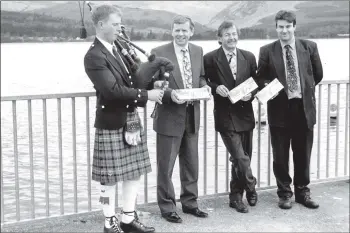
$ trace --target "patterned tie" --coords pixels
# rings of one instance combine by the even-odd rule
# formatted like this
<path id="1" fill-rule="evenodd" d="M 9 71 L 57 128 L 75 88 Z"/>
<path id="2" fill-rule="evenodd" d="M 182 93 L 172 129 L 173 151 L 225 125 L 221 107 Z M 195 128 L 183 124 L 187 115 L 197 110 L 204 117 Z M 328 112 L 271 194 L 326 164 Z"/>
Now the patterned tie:
<path id="1" fill-rule="evenodd" d="M 289 91 L 292 92 L 296 91 L 298 87 L 297 86 L 297 78 L 295 65 L 293 55 L 292 57 L 291 46 L 289 45 L 285 45 L 286 52 L 287 70 L 287 83 Z"/>
<path id="2" fill-rule="evenodd" d="M 234 79 L 236 79 L 236 75 L 237 69 L 236 64 L 236 60 L 232 58 L 235 58 L 235 54 L 232 52 L 230 52 L 227 54 L 229 58 L 229 62 L 228 60 L 230 67 L 231 71 L 233 75 Z"/>
<path id="3" fill-rule="evenodd" d="M 184 83 L 185 88 L 192 88 L 192 73 L 190 60 L 187 54 L 187 49 L 181 49 L 181 50 L 183 54 L 183 67 L 185 83 Z"/>

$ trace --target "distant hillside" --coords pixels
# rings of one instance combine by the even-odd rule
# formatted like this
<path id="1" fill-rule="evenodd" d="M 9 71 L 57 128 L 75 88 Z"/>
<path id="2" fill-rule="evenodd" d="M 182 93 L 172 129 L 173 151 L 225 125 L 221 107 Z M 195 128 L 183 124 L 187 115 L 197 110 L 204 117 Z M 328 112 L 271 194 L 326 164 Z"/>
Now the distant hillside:
<path id="1" fill-rule="evenodd" d="M 295 11 L 297 19 L 297 27 L 296 31 L 299 35 L 309 37 L 333 37 L 339 34 L 349 34 L 349 1 L 308 1 L 310 2 L 305 2 L 295 5 Z M 275 35 L 275 25 L 274 20 L 275 14 L 264 18 L 260 19 L 256 25 L 251 28 L 257 28 L 264 29 L 271 32 Z"/>

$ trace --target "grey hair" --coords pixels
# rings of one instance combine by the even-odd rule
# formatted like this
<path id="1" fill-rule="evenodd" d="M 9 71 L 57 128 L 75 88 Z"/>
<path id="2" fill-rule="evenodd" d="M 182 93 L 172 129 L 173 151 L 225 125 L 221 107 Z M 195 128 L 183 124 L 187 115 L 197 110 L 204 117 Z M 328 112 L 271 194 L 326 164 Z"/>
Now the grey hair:
<path id="1" fill-rule="evenodd" d="M 121 17 L 122 15 L 120 9 L 115 6 L 111 5 L 109 5 L 103 4 L 105 5 L 100 5 L 95 7 L 92 11 L 92 20 L 94 25 L 96 26 L 99 21 L 106 21 L 109 17 L 110 15 L 115 13 L 119 16 Z"/>
<path id="2" fill-rule="evenodd" d="M 187 22 L 191 23 L 190 24 L 190 29 L 193 31 L 195 25 L 194 24 L 194 23 L 190 17 L 181 15 L 176 15 L 173 19 L 172 28 L 170 29 L 173 29 L 174 24 L 183 24 Z"/>

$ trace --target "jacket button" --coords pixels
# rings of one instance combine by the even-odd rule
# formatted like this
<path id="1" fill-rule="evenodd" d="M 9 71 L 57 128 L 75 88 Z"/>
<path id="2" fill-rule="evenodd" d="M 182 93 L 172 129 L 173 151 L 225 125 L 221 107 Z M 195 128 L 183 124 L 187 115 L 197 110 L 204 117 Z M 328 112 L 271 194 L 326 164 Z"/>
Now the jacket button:
<path id="1" fill-rule="evenodd" d="M 138 95 L 139 99 L 141 96 L 139 93 Z"/>
<path id="2" fill-rule="evenodd" d="M 103 105 L 100 107 L 104 109 L 106 107 Z"/>
<path id="3" fill-rule="evenodd" d="M 136 103 L 137 103 L 137 100 L 133 101 Z"/>
<path id="4" fill-rule="evenodd" d="M 126 105 L 126 108 L 129 108 L 129 105 Z"/>
<path id="5" fill-rule="evenodd" d="M 133 82 L 131 82 L 131 85 L 133 85 Z"/>
<path id="6" fill-rule="evenodd" d="M 131 79 L 131 76 L 129 76 L 129 79 Z"/>

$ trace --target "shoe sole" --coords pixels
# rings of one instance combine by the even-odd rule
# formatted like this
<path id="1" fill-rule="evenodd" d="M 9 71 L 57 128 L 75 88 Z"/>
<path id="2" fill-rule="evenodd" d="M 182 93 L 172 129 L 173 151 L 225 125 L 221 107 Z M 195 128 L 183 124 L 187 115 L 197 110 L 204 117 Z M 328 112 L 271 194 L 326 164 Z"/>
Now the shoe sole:
<path id="1" fill-rule="evenodd" d="M 242 211 L 238 210 L 234 205 L 230 205 L 228 206 L 236 210 L 237 212 L 242 213 L 248 213 L 249 211 L 250 210 Z"/>
<path id="2" fill-rule="evenodd" d="M 315 209 L 319 208 L 319 206 L 315 207 L 307 206 L 303 203 L 296 200 L 295 201 L 295 202 L 300 204 L 310 209 Z"/>

